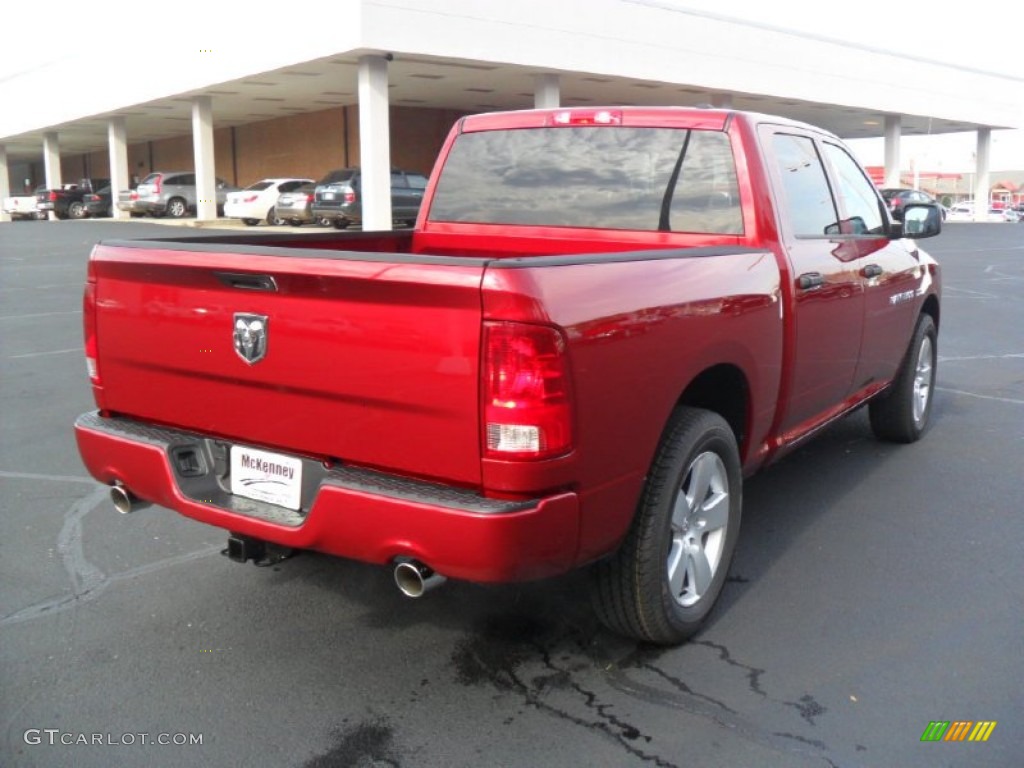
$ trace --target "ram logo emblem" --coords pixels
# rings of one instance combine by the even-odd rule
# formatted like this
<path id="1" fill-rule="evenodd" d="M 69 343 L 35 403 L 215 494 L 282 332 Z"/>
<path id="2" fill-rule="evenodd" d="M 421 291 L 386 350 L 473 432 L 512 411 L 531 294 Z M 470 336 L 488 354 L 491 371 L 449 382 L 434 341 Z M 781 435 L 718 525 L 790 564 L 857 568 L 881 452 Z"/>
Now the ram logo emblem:
<path id="1" fill-rule="evenodd" d="M 245 362 L 251 365 L 257 363 L 265 357 L 267 351 L 268 337 L 268 316 L 245 313 L 235 313 L 233 338 L 235 351 Z"/>

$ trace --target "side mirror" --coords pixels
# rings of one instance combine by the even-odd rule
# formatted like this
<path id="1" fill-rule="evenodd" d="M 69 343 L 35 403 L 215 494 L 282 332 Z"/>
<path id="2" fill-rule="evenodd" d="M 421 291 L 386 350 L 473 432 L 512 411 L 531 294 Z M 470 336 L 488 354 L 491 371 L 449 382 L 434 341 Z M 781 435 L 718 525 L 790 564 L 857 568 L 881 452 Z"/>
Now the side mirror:
<path id="1" fill-rule="evenodd" d="M 919 239 L 932 237 L 940 234 L 942 218 L 941 211 L 938 205 L 927 203 L 913 203 L 904 206 L 902 221 L 896 224 L 896 228 L 899 232 L 899 236 Z"/>

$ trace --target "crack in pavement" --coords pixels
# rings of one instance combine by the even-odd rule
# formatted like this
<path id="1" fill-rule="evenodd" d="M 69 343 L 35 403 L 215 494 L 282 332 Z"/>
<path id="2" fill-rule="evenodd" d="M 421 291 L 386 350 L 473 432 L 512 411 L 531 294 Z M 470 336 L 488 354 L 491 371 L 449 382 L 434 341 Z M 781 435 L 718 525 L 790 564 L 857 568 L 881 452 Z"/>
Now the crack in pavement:
<path id="1" fill-rule="evenodd" d="M 659 668 L 650 659 L 661 654 L 655 651 L 643 649 L 633 652 L 609 669 L 607 679 L 611 686 L 625 694 L 658 706 L 677 709 L 708 720 L 733 734 L 781 753 L 822 760 L 830 766 L 836 765 L 825 755 L 802 748 L 792 742 L 813 747 L 822 752 L 832 751 L 825 742 L 789 733 L 766 733 L 755 724 L 724 703 L 704 694 L 694 691 L 690 685 Z M 780 700 L 770 696 L 760 681 L 766 670 L 746 664 L 735 659 L 724 645 L 704 640 L 691 640 L 688 645 L 705 647 L 715 652 L 719 660 L 742 672 L 751 693 L 769 702 L 796 709 L 802 719 L 812 726 L 816 725 L 815 718 L 829 711 L 808 693 L 796 701 Z M 634 679 L 629 673 L 631 669 L 645 670 L 667 681 L 677 692 L 670 692 Z"/>
<path id="2" fill-rule="evenodd" d="M 56 548 L 71 585 L 71 594 L 49 598 L 0 617 L 0 628 L 59 612 L 97 598 L 111 585 L 220 552 L 219 546 L 167 558 L 114 574 L 108 575 L 86 558 L 83 546 L 83 519 L 108 498 L 109 489 L 89 478 L 0 471 L 0 477 L 31 480 L 83 483 L 95 486 L 92 492 L 72 503 L 64 515 L 64 522 L 57 538 Z"/>

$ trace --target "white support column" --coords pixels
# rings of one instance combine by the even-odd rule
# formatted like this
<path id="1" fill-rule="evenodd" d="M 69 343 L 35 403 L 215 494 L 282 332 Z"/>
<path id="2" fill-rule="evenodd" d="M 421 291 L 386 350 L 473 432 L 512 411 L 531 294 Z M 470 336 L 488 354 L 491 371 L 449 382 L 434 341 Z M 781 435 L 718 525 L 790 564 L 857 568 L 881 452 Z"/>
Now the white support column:
<path id="1" fill-rule="evenodd" d="M 390 133 L 389 114 L 388 61 L 383 55 L 360 56 L 358 71 L 359 133 L 362 200 L 362 227 L 364 231 L 392 229 L 390 170 Z"/>
<path id="2" fill-rule="evenodd" d="M 212 220 L 217 218 L 216 180 L 213 127 L 212 96 L 198 96 L 193 99 L 192 110 L 192 123 L 196 180 L 197 220 Z"/>
<path id="3" fill-rule="evenodd" d="M 59 143 L 58 134 L 54 132 L 46 132 L 44 136 L 44 154 L 45 184 L 47 189 L 56 189 L 61 187 L 62 183 Z M 51 221 L 57 219 L 55 211 L 50 211 L 48 217 Z"/>
<path id="4" fill-rule="evenodd" d="M 885 119 L 884 132 L 884 187 L 889 188 L 897 188 L 901 187 L 900 164 L 901 120 L 900 116 L 887 115 Z"/>
<path id="5" fill-rule="evenodd" d="M 129 212 L 119 210 L 117 206 L 118 194 L 119 190 L 128 190 L 130 183 L 129 176 L 125 119 L 121 117 L 112 117 L 108 124 L 108 145 L 110 164 L 111 194 L 111 216 L 116 219 L 126 219 L 130 217 Z"/>
<path id="6" fill-rule="evenodd" d="M 990 168 L 991 128 L 979 128 L 977 132 L 976 165 L 976 178 L 974 192 L 974 221 L 987 221 L 990 202 Z"/>
<path id="7" fill-rule="evenodd" d="M 10 196 L 9 169 L 6 147 L 0 144 L 0 204 L 2 204 L 2 200 Z M 6 222 L 11 221 L 11 217 L 0 208 L 0 222 Z"/>
<path id="8" fill-rule="evenodd" d="M 559 75 L 551 73 L 537 74 L 534 79 L 534 107 L 538 109 L 557 109 L 560 105 L 560 80 Z"/>

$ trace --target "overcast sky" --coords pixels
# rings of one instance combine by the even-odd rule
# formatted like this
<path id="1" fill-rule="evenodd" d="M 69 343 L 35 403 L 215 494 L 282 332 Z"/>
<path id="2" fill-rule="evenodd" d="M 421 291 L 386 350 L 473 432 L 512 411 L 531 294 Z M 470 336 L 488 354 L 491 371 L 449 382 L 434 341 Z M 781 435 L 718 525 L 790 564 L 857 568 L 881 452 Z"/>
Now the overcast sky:
<path id="1" fill-rule="evenodd" d="M 660 0 L 665 3 L 709 13 L 809 33 L 966 67 L 1024 78 L 1024 17 L 1016 0 L 979 6 L 945 4 L 931 0 L 861 0 L 857 3 L 835 4 L 811 3 L 804 0 Z M 8 0 L 2 15 L 6 33 L 0 49 L 0 80 L 71 52 L 91 51 L 113 71 L 130 65 L 132 54 L 153 59 L 147 66 L 168 64 L 146 42 L 209 35 L 213 29 L 232 30 L 234 46 L 276 33 L 268 15 L 256 13 L 251 21 L 237 11 L 241 6 L 197 0 L 177 0 L 165 16 L 155 4 L 143 11 L 137 3 L 126 0 L 102 0 L 98 3 L 75 5 L 75 12 L 55 12 L 41 18 L 38 7 L 20 0 Z M 974 133 L 939 137 L 904 137 L 901 150 L 904 167 L 914 158 L 918 167 L 946 171 L 966 170 L 972 166 L 976 140 Z M 1024 131 L 994 131 L 991 162 L 993 170 L 1024 170 Z M 850 142 L 865 164 L 883 164 L 881 139 Z M 304 23 L 315 23 L 315 10 L 308 19 L 291 24 L 284 16 L 276 29 L 282 34 L 301 35 Z M 1019 102 L 1024 117 L 1024 81 L 1007 88 L 1006 99 Z M 83 87 L 96 88 L 116 87 L 112 82 L 90 77 L 82 80 Z M 560 0 L 585 6 L 587 0 Z M 259 30 L 258 34 L 244 32 L 247 25 Z M 122 21 L 120 28 L 110 25 L 111 18 Z M 40 29 L 45 19 L 46 34 Z"/>

